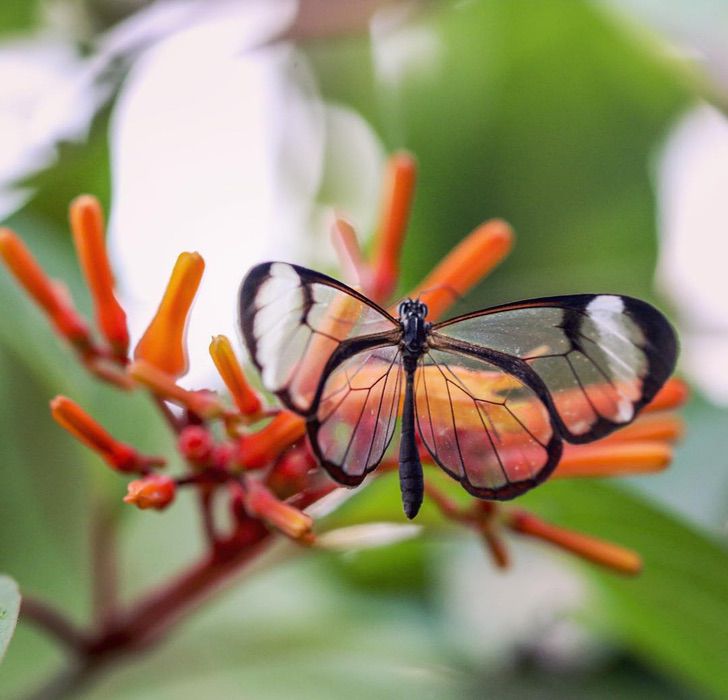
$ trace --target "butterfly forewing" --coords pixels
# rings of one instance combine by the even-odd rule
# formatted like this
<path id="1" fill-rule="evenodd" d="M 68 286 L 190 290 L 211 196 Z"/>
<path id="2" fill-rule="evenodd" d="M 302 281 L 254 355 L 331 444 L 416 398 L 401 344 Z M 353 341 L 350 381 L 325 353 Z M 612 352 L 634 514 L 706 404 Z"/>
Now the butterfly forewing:
<path id="1" fill-rule="evenodd" d="M 537 391 L 552 413 L 561 435 L 570 442 L 586 442 L 599 438 L 632 421 L 641 407 L 650 401 L 673 370 L 677 351 L 676 337 L 668 323 L 660 313 L 646 303 L 627 297 L 612 295 L 580 295 L 539 299 L 490 309 L 443 322 L 432 329 L 431 342 L 433 347 L 464 350 L 469 355 L 493 361 L 507 371 L 514 372 Z"/>
<path id="2" fill-rule="evenodd" d="M 320 461 L 338 481 L 351 485 L 359 484 L 366 475 L 380 463 L 392 438 L 400 406 L 402 390 L 402 368 L 399 347 L 390 346 L 356 354 L 342 363 L 326 377 L 315 416 L 309 421 L 309 433 L 314 450 Z"/>
<path id="3" fill-rule="evenodd" d="M 315 413 L 317 393 L 328 372 L 332 356 L 343 357 L 370 346 L 397 343 L 399 326 L 391 316 L 355 291 L 324 275 L 287 263 L 275 262 L 258 265 L 249 272 L 241 287 L 240 314 L 243 335 L 254 362 L 260 371 L 264 385 L 278 396 L 288 408 L 304 415 Z M 383 335 L 388 336 L 376 341 L 360 342 L 363 338 Z"/>
<path id="4" fill-rule="evenodd" d="M 472 493 L 482 498 L 508 499 L 528 490 L 547 477 L 557 464 L 561 454 L 561 441 L 553 427 L 549 411 L 534 391 L 522 381 L 492 363 L 456 352 L 432 349 L 424 354 L 418 366 L 415 388 L 416 417 L 420 436 L 435 461 Z"/>

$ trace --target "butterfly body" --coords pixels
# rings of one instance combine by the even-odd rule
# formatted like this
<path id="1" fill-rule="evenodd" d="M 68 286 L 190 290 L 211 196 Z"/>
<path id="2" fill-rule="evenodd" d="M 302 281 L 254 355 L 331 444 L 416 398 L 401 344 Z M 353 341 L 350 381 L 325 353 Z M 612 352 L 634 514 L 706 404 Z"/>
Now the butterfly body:
<path id="1" fill-rule="evenodd" d="M 417 435 L 434 462 L 478 498 L 503 500 L 516 497 L 545 480 L 559 463 L 564 442 L 583 443 L 599 439 L 633 420 L 642 406 L 651 400 L 674 369 L 678 347 L 675 333 L 660 312 L 641 300 L 610 294 L 586 294 L 528 300 L 482 310 L 434 324 L 427 321 L 427 305 L 409 298 L 398 306 L 398 319 L 355 290 L 321 273 L 286 263 L 278 262 L 259 264 L 248 273 L 241 286 L 240 319 L 243 338 L 267 388 L 276 394 L 287 408 L 305 417 L 312 451 L 335 481 L 356 487 L 382 461 L 400 421 L 399 470 L 403 504 L 407 517 L 413 518 L 422 503 L 424 486 Z"/>
<path id="2" fill-rule="evenodd" d="M 401 338 L 400 342 L 405 379 L 405 389 L 400 436 L 399 469 L 400 486 L 404 511 L 409 520 L 414 518 L 421 506 L 424 494 L 424 481 L 422 467 L 415 437 L 414 378 L 418 363 L 426 348 L 428 332 L 431 326 L 426 320 L 428 310 L 426 305 L 418 300 L 407 299 L 399 305 L 399 322 L 401 326 Z"/>

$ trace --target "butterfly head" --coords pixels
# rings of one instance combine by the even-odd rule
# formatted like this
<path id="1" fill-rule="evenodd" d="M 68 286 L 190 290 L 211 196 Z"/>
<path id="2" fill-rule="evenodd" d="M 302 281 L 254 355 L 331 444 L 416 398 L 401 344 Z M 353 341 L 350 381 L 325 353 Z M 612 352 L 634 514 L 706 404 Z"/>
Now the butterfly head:
<path id="1" fill-rule="evenodd" d="M 416 317 L 422 320 L 424 320 L 428 313 L 428 308 L 426 304 L 416 299 L 406 299 L 399 304 L 398 310 L 400 321 L 404 322 L 409 318 Z"/>
<path id="2" fill-rule="evenodd" d="M 402 341 L 405 348 L 413 355 L 417 356 L 422 350 L 426 341 L 427 332 L 429 325 L 425 320 L 428 310 L 427 305 L 417 300 L 408 299 L 400 303 L 399 308 L 399 319 L 403 332 Z"/>

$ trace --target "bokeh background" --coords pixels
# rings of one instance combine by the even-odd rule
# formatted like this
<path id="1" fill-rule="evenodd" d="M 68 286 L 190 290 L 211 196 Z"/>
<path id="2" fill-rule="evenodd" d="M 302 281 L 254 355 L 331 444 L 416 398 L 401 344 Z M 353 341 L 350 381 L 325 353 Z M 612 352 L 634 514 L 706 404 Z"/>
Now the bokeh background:
<path id="1" fill-rule="evenodd" d="M 80 305 L 89 311 L 67 230 L 67 204 L 82 191 L 98 195 L 110 214 L 110 245 L 135 337 L 150 319 L 178 251 L 199 249 L 208 264 L 189 330 L 192 366 L 186 385 L 197 388 L 215 382 L 206 346 L 212 333 L 235 333 L 235 290 L 248 266 L 263 259 L 287 259 L 336 273 L 327 235 L 332 206 L 348 215 L 365 241 L 375 225 L 385 157 L 399 148 L 413 152 L 419 164 L 418 188 L 404 254 L 402 292 L 415 283 L 463 236 L 486 217 L 506 218 L 519 238 L 511 257 L 457 308 L 463 310 L 536 295 L 607 291 L 646 297 L 668 313 L 682 333 L 681 371 L 694 390 L 685 414 L 688 429 L 671 468 L 658 476 L 606 482 L 545 483 L 522 502 L 553 521 L 633 547 L 644 555 L 645 573 L 628 580 L 521 542 L 514 542 L 514 568 L 495 572 L 476 537 L 437 528 L 407 542 L 342 554 L 286 551 L 211 601 L 158 648 L 127 661 L 86 691 L 87 698 L 372 698 L 695 698 L 728 696 L 728 362 L 728 120 L 728 6 L 719 0 L 661 2 L 646 0 L 466 0 L 434 2 L 370 0 L 6 0 L 0 4 L 0 220 L 18 231 L 52 274 L 67 281 Z M 52 423 L 46 403 L 56 392 L 71 395 L 120 436 L 153 452 L 174 453 L 165 429 L 143 395 L 120 395 L 89 380 L 4 271 L 0 271 L 0 567 L 26 591 L 50 599 L 82 622 L 89 612 L 89 529 L 95 501 L 120 502 L 125 485 Z M 193 505 L 183 498 L 162 515 L 117 508 L 126 599 L 192 559 L 202 546 Z M 0 671 L 0 697 L 28 691 L 65 661 L 54 644 L 21 622 Z M 395 480 L 381 479 L 352 499 L 357 517 L 401 522 Z"/>

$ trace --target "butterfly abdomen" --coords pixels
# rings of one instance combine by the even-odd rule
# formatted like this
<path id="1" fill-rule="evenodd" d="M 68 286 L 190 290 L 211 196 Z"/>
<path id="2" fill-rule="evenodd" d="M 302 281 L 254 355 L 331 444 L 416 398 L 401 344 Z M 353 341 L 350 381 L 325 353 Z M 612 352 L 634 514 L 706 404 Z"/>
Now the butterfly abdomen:
<path id="1" fill-rule="evenodd" d="M 402 499 L 405 515 L 410 519 L 414 518 L 417 514 L 423 501 L 424 493 L 424 485 L 423 472 L 415 437 L 413 388 L 414 380 L 414 369 L 407 368 L 407 375 L 404 402 L 403 406 L 399 461 L 399 476 Z"/>

